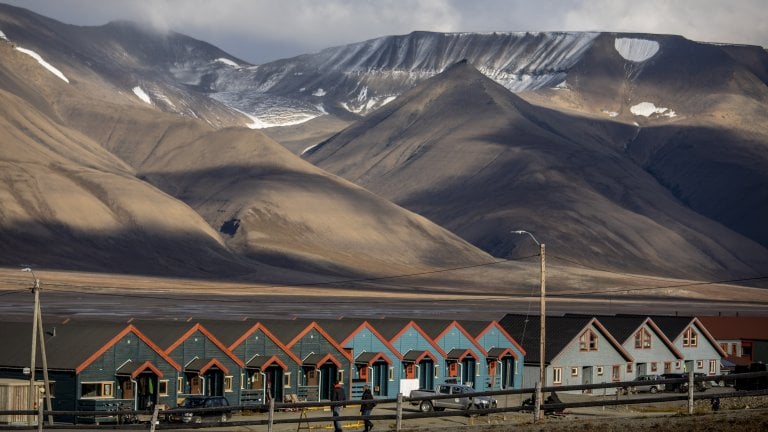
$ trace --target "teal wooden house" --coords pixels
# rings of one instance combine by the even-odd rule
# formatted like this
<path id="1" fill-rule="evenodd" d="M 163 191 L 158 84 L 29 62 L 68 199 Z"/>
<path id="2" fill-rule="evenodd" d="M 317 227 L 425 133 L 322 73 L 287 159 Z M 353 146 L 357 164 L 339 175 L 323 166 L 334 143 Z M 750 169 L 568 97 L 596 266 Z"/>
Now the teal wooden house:
<path id="1" fill-rule="evenodd" d="M 414 321 L 387 320 L 401 329 L 389 339 L 391 344 L 402 355 L 400 392 L 407 396 L 414 389 L 432 389 L 438 383 L 443 381 L 448 375 L 441 366 L 447 357 L 447 353 L 433 341 L 431 337 Z"/>
<path id="2" fill-rule="evenodd" d="M 462 320 L 458 323 L 477 343 L 481 349 L 484 356 L 484 367 L 486 371 L 483 384 L 478 390 L 499 390 L 521 388 L 522 381 L 525 351 L 511 335 L 496 321 L 474 321 Z"/>
<path id="3" fill-rule="evenodd" d="M 244 362 L 235 355 L 207 329 L 199 323 L 160 322 L 144 321 L 136 325 L 156 342 L 171 359 L 181 366 L 176 382 L 176 405 L 189 395 L 210 395 L 226 397 L 231 405 L 239 405 L 241 384 L 240 380 Z"/>
<path id="4" fill-rule="evenodd" d="M 175 406 L 176 378 L 181 366 L 135 326 L 121 323 L 100 322 L 76 322 L 68 320 L 64 323 L 44 324 L 45 342 L 53 409 L 61 411 L 100 411 L 120 408 L 145 410 L 156 406 Z M 0 351 L 0 378 L 30 379 L 23 369 L 29 367 L 32 326 L 26 323 L 3 323 L 0 327 L 0 338 L 7 347 Z M 39 349 L 34 373 L 37 380 L 43 381 L 42 360 Z M 82 417 L 79 422 L 100 421 L 97 417 Z M 58 421 L 73 421 L 77 419 L 69 417 L 54 419 Z"/>

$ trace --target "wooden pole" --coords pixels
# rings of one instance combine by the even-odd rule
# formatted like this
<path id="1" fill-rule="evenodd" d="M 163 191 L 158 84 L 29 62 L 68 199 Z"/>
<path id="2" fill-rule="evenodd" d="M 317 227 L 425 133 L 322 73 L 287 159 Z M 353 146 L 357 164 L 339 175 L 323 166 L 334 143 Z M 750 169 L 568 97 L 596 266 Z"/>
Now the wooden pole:
<path id="1" fill-rule="evenodd" d="M 42 313 L 40 303 L 38 300 L 38 311 L 37 315 L 38 319 L 38 329 L 39 333 L 41 354 L 43 367 L 44 385 L 44 393 L 46 405 L 49 412 L 48 417 L 48 424 L 53 426 L 53 418 L 51 413 L 52 409 L 52 405 L 50 391 L 50 385 L 47 362 L 47 357 L 45 347 L 44 331 L 42 321 Z"/>
<path id="2" fill-rule="evenodd" d="M 543 404 L 543 397 L 541 393 L 543 387 L 546 387 L 545 351 L 546 327 L 546 269 L 545 246 L 543 242 L 540 246 L 540 332 L 540 375 L 539 379 L 541 384 L 538 388 L 539 394 L 539 402 Z M 542 413 L 540 409 L 537 419 L 542 419 Z"/>
<path id="3" fill-rule="evenodd" d="M 35 283 L 32 290 L 34 295 L 33 325 L 31 342 L 30 379 L 28 399 L 28 407 L 30 410 L 34 410 L 34 404 L 36 400 L 35 389 L 36 349 L 37 344 L 38 322 L 39 300 L 38 282 L 35 277 Z M 28 421 L 30 425 L 34 425 L 34 415 L 30 415 Z"/>

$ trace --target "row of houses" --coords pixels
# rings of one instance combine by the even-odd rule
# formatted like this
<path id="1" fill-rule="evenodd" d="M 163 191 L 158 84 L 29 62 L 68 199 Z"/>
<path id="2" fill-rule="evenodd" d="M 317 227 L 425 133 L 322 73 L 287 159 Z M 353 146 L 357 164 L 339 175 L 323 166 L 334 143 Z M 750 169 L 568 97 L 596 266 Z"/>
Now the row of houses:
<path id="1" fill-rule="evenodd" d="M 224 395 L 232 405 L 260 404 L 268 399 L 328 400 L 335 382 L 342 382 L 351 398 L 360 398 L 363 385 L 369 385 L 377 398 L 391 398 L 416 388 L 429 388 L 442 381 L 460 382 L 481 391 L 533 387 L 539 378 L 539 317 L 509 314 L 498 321 L 411 319 L 266 320 L 252 321 L 131 321 L 127 323 L 70 320 L 45 325 L 47 357 L 54 410 L 99 409 L 122 402 L 136 409 L 146 409 L 157 403 L 171 407 L 190 394 Z M 639 375 L 691 371 L 717 375 L 726 352 L 698 318 L 661 316 L 603 316 L 567 315 L 547 318 L 545 357 L 546 386 L 570 385 L 632 380 Z M 30 380 L 23 369 L 30 364 L 31 324 L 21 322 L 0 323 L 0 378 Z M 41 358 L 37 358 L 35 375 L 42 381 Z"/>

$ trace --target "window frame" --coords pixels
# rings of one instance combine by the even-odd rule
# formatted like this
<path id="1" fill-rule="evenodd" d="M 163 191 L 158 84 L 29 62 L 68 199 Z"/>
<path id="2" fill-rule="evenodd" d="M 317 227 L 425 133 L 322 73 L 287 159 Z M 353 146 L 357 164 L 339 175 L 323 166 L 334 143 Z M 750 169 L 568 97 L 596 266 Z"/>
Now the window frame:
<path id="1" fill-rule="evenodd" d="M 689 326 L 684 332 L 683 341 L 683 347 L 689 347 L 693 348 L 698 347 L 698 333 L 693 328 L 693 326 Z"/>
<path id="2" fill-rule="evenodd" d="M 579 348 L 580 352 L 590 352 L 599 350 L 599 346 L 597 334 L 591 329 L 587 329 L 580 335 L 579 342 Z"/>
<path id="3" fill-rule="evenodd" d="M 114 381 L 84 381 L 80 383 L 80 399 L 114 399 Z M 85 396 L 83 390 L 83 385 L 93 385 L 98 386 L 99 394 L 95 396 Z"/>
<path id="4" fill-rule="evenodd" d="M 552 377 L 553 379 L 553 384 L 562 384 L 562 367 L 553 367 L 552 371 L 553 373 Z"/>
<path id="5" fill-rule="evenodd" d="M 226 375 L 223 380 L 224 392 L 233 392 L 234 390 L 234 377 L 231 375 Z"/>
<path id="6" fill-rule="evenodd" d="M 158 396 L 162 396 L 164 397 L 169 395 L 169 384 L 170 384 L 168 379 L 164 379 L 162 380 L 158 380 Z M 164 389 L 163 391 L 163 387 L 165 387 Z"/>

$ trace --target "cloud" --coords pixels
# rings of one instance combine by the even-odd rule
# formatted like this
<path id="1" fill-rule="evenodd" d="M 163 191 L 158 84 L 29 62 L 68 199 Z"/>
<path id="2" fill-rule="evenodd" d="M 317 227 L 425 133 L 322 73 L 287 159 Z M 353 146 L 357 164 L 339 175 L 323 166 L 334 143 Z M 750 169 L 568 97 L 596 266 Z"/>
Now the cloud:
<path id="1" fill-rule="evenodd" d="M 768 46 L 768 28 L 763 0 L 536 0 L 387 0 L 142 0 L 4 0 L 66 23 L 81 25 L 99 25 L 115 19 L 125 19 L 149 23 L 161 29 L 171 29 L 211 43 L 246 61 L 259 63 L 387 35 L 405 34 L 418 30 L 450 32 L 527 31 L 612 31 L 680 34 L 690 39 L 702 41 L 753 44 Z"/>

